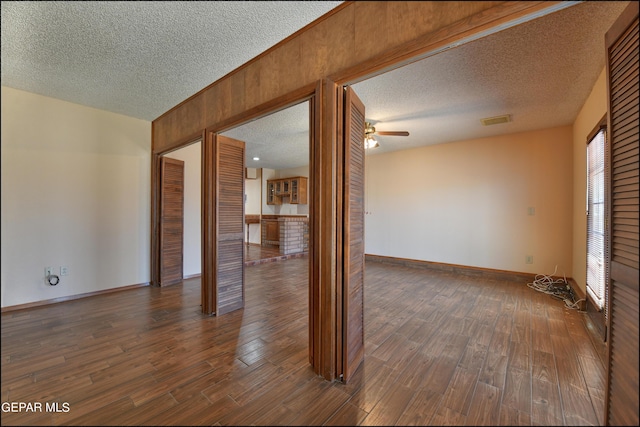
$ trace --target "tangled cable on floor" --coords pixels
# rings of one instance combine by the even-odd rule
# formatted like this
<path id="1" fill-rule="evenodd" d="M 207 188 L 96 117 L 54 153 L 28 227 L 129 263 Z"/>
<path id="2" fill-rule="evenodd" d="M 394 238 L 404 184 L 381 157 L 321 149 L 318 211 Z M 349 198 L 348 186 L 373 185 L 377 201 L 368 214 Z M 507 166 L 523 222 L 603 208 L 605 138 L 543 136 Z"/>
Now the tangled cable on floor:
<path id="1" fill-rule="evenodd" d="M 576 300 L 573 289 L 569 285 L 566 279 L 566 275 L 563 275 L 563 278 L 553 279 L 557 271 L 557 264 L 552 275 L 537 274 L 532 283 L 528 283 L 527 286 L 537 291 L 548 294 L 555 298 L 563 301 L 568 308 L 578 310 L 581 308 L 580 303 L 586 300 L 582 299 Z"/>

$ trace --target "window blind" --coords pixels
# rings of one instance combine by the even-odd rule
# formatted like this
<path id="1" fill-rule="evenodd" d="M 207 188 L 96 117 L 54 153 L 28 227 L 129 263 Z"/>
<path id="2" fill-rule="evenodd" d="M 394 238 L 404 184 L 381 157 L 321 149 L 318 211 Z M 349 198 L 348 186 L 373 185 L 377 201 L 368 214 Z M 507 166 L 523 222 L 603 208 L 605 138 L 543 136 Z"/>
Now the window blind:
<path id="1" fill-rule="evenodd" d="M 599 310 L 603 310 L 605 303 L 605 290 L 606 286 L 605 267 L 605 149 L 605 129 L 601 128 L 597 133 L 588 143 L 587 148 L 587 241 L 587 281 L 586 286 L 587 292 Z"/>

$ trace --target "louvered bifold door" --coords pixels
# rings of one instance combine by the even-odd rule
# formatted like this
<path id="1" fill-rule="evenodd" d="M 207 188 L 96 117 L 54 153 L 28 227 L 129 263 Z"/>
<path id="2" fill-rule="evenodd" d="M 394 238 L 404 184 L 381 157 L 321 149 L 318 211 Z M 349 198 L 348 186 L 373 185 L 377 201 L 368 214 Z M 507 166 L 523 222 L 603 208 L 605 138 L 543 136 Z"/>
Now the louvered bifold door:
<path id="1" fill-rule="evenodd" d="M 216 314 L 220 315 L 244 307 L 244 182 L 245 160 L 245 142 L 218 135 L 216 135 L 216 158 L 215 162 L 216 178 L 216 291 Z"/>
<path id="2" fill-rule="evenodd" d="M 164 286 L 179 283 L 183 278 L 183 245 L 184 177 L 184 162 L 176 159 L 161 157 L 160 216 L 160 231 L 159 236 L 160 258 L 159 267 L 160 265 L 159 285 Z"/>
<path id="3" fill-rule="evenodd" d="M 362 362 L 364 358 L 364 174 L 364 152 L 365 110 L 364 105 L 355 94 L 351 88 L 347 87 L 345 92 L 344 111 L 344 176 L 343 183 L 344 187 L 343 208 L 343 286 L 342 290 L 343 328 L 343 381 L 347 382 Z"/>
<path id="4" fill-rule="evenodd" d="M 638 66 L 639 62 L 638 3 L 632 2 L 606 35 L 608 94 L 609 92 L 608 123 L 610 138 L 608 158 L 609 163 L 609 226 L 607 230 L 608 257 L 607 264 L 609 269 L 610 285 L 608 343 L 608 379 L 606 401 L 606 425 L 639 425 L 638 399 L 639 371 L 639 251 L 638 193 L 639 189 L 639 137 Z"/>
<path id="5" fill-rule="evenodd" d="M 244 161 L 245 143 L 210 132 L 203 147 L 202 154 L 202 283 L 202 313 L 220 315 L 244 306 Z"/>

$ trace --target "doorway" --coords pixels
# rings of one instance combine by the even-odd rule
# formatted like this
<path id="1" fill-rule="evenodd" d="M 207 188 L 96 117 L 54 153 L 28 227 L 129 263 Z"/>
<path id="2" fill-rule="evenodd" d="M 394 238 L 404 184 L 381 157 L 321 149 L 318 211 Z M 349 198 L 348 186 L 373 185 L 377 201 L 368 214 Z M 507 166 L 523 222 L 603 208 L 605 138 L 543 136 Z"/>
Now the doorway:
<path id="1" fill-rule="evenodd" d="M 313 192 L 310 182 L 310 146 L 311 142 L 310 101 L 306 100 L 220 133 L 224 137 L 240 140 L 245 143 L 244 234 L 244 266 L 246 310 L 251 311 L 251 304 L 257 304 L 261 298 L 267 297 L 264 285 L 257 286 L 256 282 L 269 276 L 269 287 L 274 294 L 282 291 L 278 287 L 296 285 L 309 289 L 309 251 L 312 234 L 309 229 L 311 218 L 310 206 Z M 305 331 L 309 330 L 309 306 L 308 301 L 292 301 L 291 312 L 304 311 L 307 322 Z M 282 187 L 276 197 L 268 198 L 269 184 L 282 181 L 289 185 Z M 275 227 L 277 238 L 266 238 L 267 226 Z M 288 242 L 297 239 L 301 246 L 291 246 Z M 307 336 L 304 346 L 308 349 L 310 340 Z M 277 280 L 279 274 L 284 280 Z M 297 196 L 292 191 L 298 190 Z M 306 197 L 298 197 L 304 193 Z M 302 332 L 300 336 L 309 334 Z"/>
<path id="2" fill-rule="evenodd" d="M 161 270 L 159 286 L 164 286 L 179 283 L 183 280 L 199 276 L 201 272 L 201 164 L 200 158 L 201 142 L 198 140 L 178 149 L 160 156 L 161 168 L 160 172 L 162 185 L 160 197 L 161 201 L 160 208 L 161 212 L 160 255 L 159 266 Z"/>
<path id="3" fill-rule="evenodd" d="M 276 238 L 265 239 L 266 228 L 279 218 L 288 218 L 292 220 L 299 218 L 308 218 L 310 213 L 309 204 L 310 195 L 309 188 L 309 146 L 310 142 L 309 121 L 309 102 L 305 101 L 221 133 L 225 136 L 244 141 L 246 145 L 245 216 L 252 218 L 245 226 L 245 242 L 252 253 L 261 253 L 269 254 L 269 258 L 276 258 L 278 253 L 285 256 L 290 252 L 281 247 L 276 234 Z M 305 198 L 297 199 L 292 191 L 296 190 L 298 185 L 303 185 Z M 274 189 L 268 189 L 269 181 L 279 184 L 274 198 Z M 293 178 L 304 178 L 299 181 Z M 309 246 L 305 242 L 304 249 Z M 271 197 L 267 197 L 271 190 Z"/>

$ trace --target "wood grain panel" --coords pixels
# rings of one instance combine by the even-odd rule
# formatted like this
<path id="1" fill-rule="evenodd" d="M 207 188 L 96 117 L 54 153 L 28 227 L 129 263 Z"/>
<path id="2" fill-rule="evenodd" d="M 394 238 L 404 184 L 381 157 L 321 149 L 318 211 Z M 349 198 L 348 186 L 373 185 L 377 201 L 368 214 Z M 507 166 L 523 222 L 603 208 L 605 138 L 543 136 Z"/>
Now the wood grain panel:
<path id="1" fill-rule="evenodd" d="M 364 356 L 364 152 L 365 106 L 349 86 L 345 90 L 344 113 L 344 163 L 343 230 L 344 236 L 342 245 L 344 251 L 342 268 L 344 272 L 342 285 L 343 311 L 342 337 L 343 341 L 343 378 L 346 383 L 361 363 Z"/>
<path id="2" fill-rule="evenodd" d="M 216 135 L 216 212 L 217 224 L 216 239 L 217 243 L 216 254 L 216 293 L 216 314 L 221 315 L 240 308 L 244 307 L 244 196 L 245 146 L 244 142 L 219 135 Z"/>
<path id="3" fill-rule="evenodd" d="M 492 289 L 496 318 L 516 315 L 503 303 L 538 299 L 540 294 L 513 281 L 488 279 L 375 262 L 366 262 L 367 292 L 365 319 L 366 358 L 349 383 L 326 381 L 309 368 L 307 358 L 307 283 L 308 260 L 300 258 L 246 267 L 246 301 L 244 309 L 218 318 L 200 314 L 200 278 L 185 279 L 182 284 L 161 288 L 148 286 L 115 291 L 107 295 L 2 313 L 2 392 L 6 402 L 70 402 L 70 412 L 1 412 L 2 425 L 326 425 L 448 425 L 596 425 L 600 424 L 591 413 L 604 410 L 604 397 L 591 387 L 587 393 L 581 384 L 590 384 L 589 376 L 605 376 L 604 364 L 590 363 L 588 368 L 552 349 L 549 354 L 532 356 L 534 362 L 527 371 L 516 368 L 504 357 L 503 364 L 490 359 L 490 347 L 484 369 L 502 373 L 502 381 L 486 382 L 462 366 L 458 355 L 473 349 L 479 340 L 487 344 L 498 323 L 486 324 L 482 339 L 427 332 L 420 343 L 404 338 L 419 326 L 436 331 L 456 319 L 454 308 L 469 301 L 482 305 L 486 288 Z M 588 332 L 583 323 L 564 316 L 566 323 L 549 325 L 549 334 L 558 335 L 555 327 L 567 328 L 571 336 L 584 336 Z M 530 376 L 531 394 L 509 384 L 506 391 L 504 376 L 519 382 L 519 374 L 506 374 L 512 369 Z M 451 293 L 446 306 L 416 305 L 414 300 L 429 299 L 442 293 Z M 543 305 L 563 312 L 563 302 L 544 294 Z M 382 324 L 389 331 L 381 349 L 378 335 L 373 333 Z M 557 371 L 557 375 L 541 374 L 540 364 Z M 448 288 L 462 287 L 468 292 L 448 292 Z M 580 320 L 584 314 L 571 312 Z M 552 361 L 562 359 L 556 367 Z"/>
<path id="4" fill-rule="evenodd" d="M 218 260 L 218 299 L 217 297 L 218 308 L 217 313 L 220 315 L 243 307 L 244 301 L 243 272 L 243 265 L 238 263 L 237 259 L 242 258 L 243 250 L 242 244 L 238 244 L 237 239 L 234 241 L 219 241 L 218 246 L 219 253 Z"/>
<path id="5" fill-rule="evenodd" d="M 184 161 L 163 157 L 161 161 L 161 174 L 162 180 L 160 202 L 160 270 L 159 285 L 164 286 L 179 283 L 183 278 L 183 244 L 184 176 Z"/>
<path id="6" fill-rule="evenodd" d="M 270 49 L 207 87 L 157 118 L 153 123 L 153 152 L 158 153 L 175 148 L 186 141 L 186 137 L 207 127 L 217 129 L 219 124 L 270 101 L 299 90 L 327 77 L 346 81 L 360 78 L 381 68 L 408 61 L 412 57 L 424 56 L 431 50 L 454 44 L 464 38 L 502 26 L 528 15 L 541 13 L 556 6 L 557 2 L 357 2 L 348 1 L 279 43 Z M 381 34 L 372 41 L 371 22 L 376 23 L 374 34 Z"/>
<path id="7" fill-rule="evenodd" d="M 467 425 L 473 425 L 477 426 L 484 425 L 499 425 L 498 420 L 500 409 L 500 401 L 501 393 L 500 389 L 484 383 L 478 382 L 474 394 L 473 401 L 467 417 Z M 507 425 L 514 425 L 512 422 Z"/>
<path id="8" fill-rule="evenodd" d="M 230 79 L 222 79 L 211 86 L 203 92 L 204 104 L 204 115 L 205 117 L 203 123 L 216 123 L 221 122 L 223 117 L 230 117 L 231 115 L 230 103 L 220 102 L 220 100 L 229 99 L 232 95 L 230 83 Z"/>
<path id="9" fill-rule="evenodd" d="M 152 144 L 154 153 L 162 153 L 187 144 L 194 140 L 194 136 L 200 136 L 205 128 L 203 118 L 205 111 L 204 97 L 201 92 L 184 101 L 160 117 L 163 119 L 157 119 L 152 122 Z"/>
<path id="10" fill-rule="evenodd" d="M 244 142 L 236 140 L 209 132 L 203 147 L 202 164 L 203 175 L 202 198 L 202 228 L 203 238 L 202 281 L 201 292 L 203 313 L 220 315 L 241 308 L 244 303 L 244 203 Z"/>
<path id="11" fill-rule="evenodd" d="M 606 158 L 609 163 L 608 215 L 611 224 L 606 231 L 606 243 L 608 247 L 607 265 L 609 278 L 608 379 L 605 402 L 605 421 L 607 425 L 639 425 L 639 400 L 639 314 L 640 310 L 639 265 L 638 187 L 639 183 L 638 154 L 639 80 L 638 76 L 639 64 L 638 46 L 639 38 L 638 3 L 632 2 L 606 34 L 607 79 L 609 100 L 608 123 L 610 142 Z"/>
<path id="12" fill-rule="evenodd" d="M 339 257 L 336 252 L 341 251 L 341 245 L 337 244 L 338 235 L 336 218 L 342 213 L 338 209 L 336 180 L 342 179 L 337 174 L 337 136 L 334 130 L 337 126 L 338 112 L 337 84 L 328 79 L 318 83 L 312 105 L 311 131 L 313 136 L 310 149 L 309 183 L 312 193 L 309 200 L 310 218 L 309 272 L 310 286 L 310 344 L 312 363 L 315 372 L 329 380 L 336 379 L 337 364 L 341 352 L 337 350 L 336 324 L 337 320 L 338 264 Z"/>

